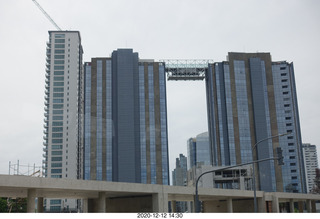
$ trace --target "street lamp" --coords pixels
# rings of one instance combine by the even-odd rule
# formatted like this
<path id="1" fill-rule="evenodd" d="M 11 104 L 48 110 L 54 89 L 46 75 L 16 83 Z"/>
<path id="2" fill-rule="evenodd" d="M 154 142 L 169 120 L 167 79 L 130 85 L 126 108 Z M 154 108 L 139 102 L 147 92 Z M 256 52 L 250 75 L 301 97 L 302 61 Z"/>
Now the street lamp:
<path id="1" fill-rule="evenodd" d="M 257 212 L 257 204 L 256 191 L 255 174 L 255 163 L 253 163 L 253 179 L 254 195 L 254 212 Z M 291 134 L 291 132 L 287 132 L 289 133 L 280 134 L 273 136 L 268 137 L 261 140 L 260 140 L 253 145 L 252 150 L 252 154 L 258 145 L 259 144 L 264 141 L 278 137 L 284 136 L 290 134 Z"/>

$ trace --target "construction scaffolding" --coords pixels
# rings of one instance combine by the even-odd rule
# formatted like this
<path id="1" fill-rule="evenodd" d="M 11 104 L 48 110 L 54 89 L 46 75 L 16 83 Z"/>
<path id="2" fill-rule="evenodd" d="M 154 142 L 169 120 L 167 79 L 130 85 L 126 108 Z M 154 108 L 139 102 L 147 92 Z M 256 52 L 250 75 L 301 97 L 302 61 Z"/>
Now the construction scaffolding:
<path id="1" fill-rule="evenodd" d="M 35 164 L 31 165 L 27 164 L 29 165 L 20 164 L 19 160 L 17 160 L 17 163 L 11 163 L 13 162 L 9 161 L 9 175 L 21 175 L 38 177 L 42 177 L 42 166 L 36 166 Z"/>

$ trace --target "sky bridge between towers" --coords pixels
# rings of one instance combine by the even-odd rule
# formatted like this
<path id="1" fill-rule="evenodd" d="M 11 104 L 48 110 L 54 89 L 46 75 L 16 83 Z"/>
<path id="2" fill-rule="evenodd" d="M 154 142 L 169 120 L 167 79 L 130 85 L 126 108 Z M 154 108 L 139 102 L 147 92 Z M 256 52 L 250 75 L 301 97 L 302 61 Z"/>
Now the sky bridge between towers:
<path id="1" fill-rule="evenodd" d="M 168 78 L 168 80 L 173 80 L 177 81 L 182 80 L 186 81 L 189 80 L 203 80 L 205 77 L 205 73 L 208 68 L 209 64 L 213 64 L 213 60 L 175 60 L 171 59 L 169 60 L 160 60 L 160 62 L 165 62 L 165 70 L 167 74 Z"/>

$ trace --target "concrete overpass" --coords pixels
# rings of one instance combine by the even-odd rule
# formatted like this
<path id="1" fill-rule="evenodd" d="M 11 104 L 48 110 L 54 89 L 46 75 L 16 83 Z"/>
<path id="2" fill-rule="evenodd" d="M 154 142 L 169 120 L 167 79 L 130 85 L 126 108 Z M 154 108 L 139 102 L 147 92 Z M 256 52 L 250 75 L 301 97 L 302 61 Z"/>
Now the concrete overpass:
<path id="1" fill-rule="evenodd" d="M 27 212 L 35 212 L 35 198 L 38 198 L 38 212 L 43 212 L 43 198 L 68 198 L 81 199 L 83 204 L 83 212 L 168 212 L 168 202 L 171 201 L 174 210 L 176 201 L 193 201 L 195 193 L 194 187 L 169 186 L 163 185 L 112 182 L 84 180 L 68 179 L 60 179 L 22 176 L 0 175 L 0 197 L 9 197 L 13 198 L 18 197 L 25 198 L 26 196 L 28 205 Z M 253 212 L 253 191 L 221 189 L 199 188 L 199 197 L 203 204 L 203 212 Z M 290 212 L 294 212 L 294 202 L 298 202 L 300 211 L 302 211 L 303 201 L 306 205 L 307 212 L 315 212 L 315 201 L 320 200 L 320 195 L 289 193 L 268 193 L 257 190 L 258 208 L 259 212 L 280 212 L 279 203 L 287 202 L 290 206 Z"/>

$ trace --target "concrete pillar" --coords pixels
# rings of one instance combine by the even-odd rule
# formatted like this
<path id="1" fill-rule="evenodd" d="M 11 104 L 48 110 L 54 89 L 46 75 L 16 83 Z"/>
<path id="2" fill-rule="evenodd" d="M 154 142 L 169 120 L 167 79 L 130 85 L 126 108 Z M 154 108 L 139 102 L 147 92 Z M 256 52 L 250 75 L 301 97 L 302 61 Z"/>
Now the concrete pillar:
<path id="1" fill-rule="evenodd" d="M 82 208 L 83 212 L 82 210 L 83 213 L 88 213 L 89 212 L 88 205 L 88 199 L 82 199 Z"/>
<path id="2" fill-rule="evenodd" d="M 312 213 L 316 213 L 316 203 L 313 199 L 311 202 L 312 209 Z"/>
<path id="3" fill-rule="evenodd" d="M 258 212 L 266 213 L 267 209 L 266 211 L 266 202 L 264 198 L 257 198 L 258 206 Z"/>
<path id="4" fill-rule="evenodd" d="M 233 213 L 233 207 L 232 198 L 229 198 L 225 201 L 227 201 L 227 212 L 229 213 Z"/>
<path id="5" fill-rule="evenodd" d="M 273 195 L 272 200 L 272 212 L 277 213 L 281 212 L 279 210 L 279 201 L 277 196 L 275 195 Z"/>
<path id="6" fill-rule="evenodd" d="M 43 201 L 43 197 L 38 197 L 37 204 L 37 212 L 39 213 L 43 213 L 44 212 Z"/>
<path id="7" fill-rule="evenodd" d="M 173 213 L 177 211 L 176 208 L 176 201 L 174 200 L 171 201 L 171 205 L 172 211 Z"/>
<path id="8" fill-rule="evenodd" d="M 152 202 L 153 212 L 168 212 L 168 194 L 166 193 L 154 193 L 156 194 L 152 194 Z"/>
<path id="9" fill-rule="evenodd" d="M 27 192 L 27 212 L 30 213 L 35 213 L 35 203 L 36 193 L 35 189 L 28 189 Z"/>
<path id="10" fill-rule="evenodd" d="M 306 202 L 307 212 L 310 213 L 312 212 L 311 200 L 306 200 Z"/>
<path id="11" fill-rule="evenodd" d="M 105 213 L 106 211 L 106 196 L 105 192 L 99 192 L 98 203 L 98 207 L 97 211 L 100 213 Z"/>
<path id="12" fill-rule="evenodd" d="M 303 204 L 302 200 L 301 202 L 300 200 L 298 203 L 298 208 L 300 213 L 303 213 L 303 208 L 304 210 Z"/>
<path id="13" fill-rule="evenodd" d="M 294 213 L 295 212 L 294 209 L 294 203 L 293 199 L 290 199 L 290 213 Z"/>

